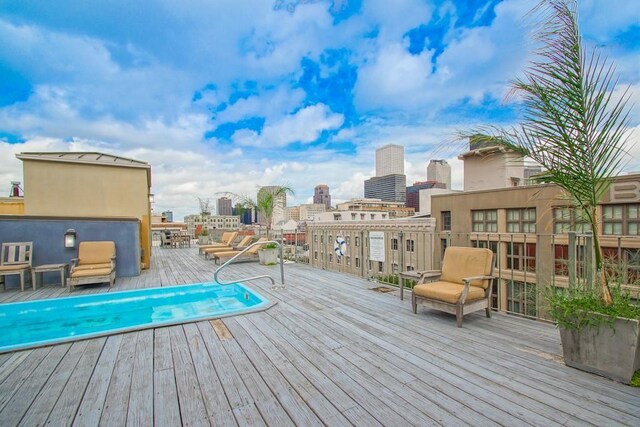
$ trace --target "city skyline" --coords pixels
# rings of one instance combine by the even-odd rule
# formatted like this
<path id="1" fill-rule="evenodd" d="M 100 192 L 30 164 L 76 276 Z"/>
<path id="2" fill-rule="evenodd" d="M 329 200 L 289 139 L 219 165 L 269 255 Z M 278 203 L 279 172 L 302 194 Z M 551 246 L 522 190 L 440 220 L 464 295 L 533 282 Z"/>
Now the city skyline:
<path id="1" fill-rule="evenodd" d="M 198 211 L 198 197 L 215 199 L 221 193 L 254 194 L 258 186 L 283 184 L 294 188 L 291 204 L 311 203 L 315 185 L 323 183 L 331 187 L 332 204 L 363 196 L 363 182 L 375 175 L 375 150 L 390 143 L 405 147 L 404 168 L 408 183 L 426 180 L 425 164 L 431 159 L 443 159 L 451 166 L 452 188 L 462 189 L 462 163 L 456 157 L 467 150 L 463 143 L 451 143 L 457 131 L 481 125 L 514 125 L 520 114 L 518 98 L 506 98 L 510 80 L 517 77 L 527 63 L 532 43 L 522 18 L 538 1 L 366 1 L 248 1 L 204 3 L 106 2 L 6 0 L 0 4 L 0 157 L 0 191 L 9 192 L 12 181 L 23 181 L 21 164 L 14 154 L 33 151 L 96 151 L 148 162 L 153 170 L 154 209 L 158 212 L 172 210 L 176 220 Z M 633 95 L 630 125 L 638 142 L 640 91 L 639 2 L 617 1 L 581 1 L 578 14 L 586 46 L 597 46 L 617 66 L 621 89 L 629 85 Z M 639 144 L 635 144 L 625 171 L 640 170 Z"/>

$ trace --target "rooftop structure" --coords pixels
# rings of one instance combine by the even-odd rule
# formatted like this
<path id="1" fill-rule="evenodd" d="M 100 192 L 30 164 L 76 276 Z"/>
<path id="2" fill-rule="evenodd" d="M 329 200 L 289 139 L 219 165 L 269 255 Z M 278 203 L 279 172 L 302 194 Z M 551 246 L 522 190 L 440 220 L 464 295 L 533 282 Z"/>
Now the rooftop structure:
<path id="1" fill-rule="evenodd" d="M 406 207 L 403 203 L 382 201 L 381 199 L 375 198 L 354 198 L 347 202 L 341 203 L 336 205 L 336 209 L 340 211 L 373 211 L 390 212 L 390 218 L 400 218 L 414 215 L 414 209 Z"/>

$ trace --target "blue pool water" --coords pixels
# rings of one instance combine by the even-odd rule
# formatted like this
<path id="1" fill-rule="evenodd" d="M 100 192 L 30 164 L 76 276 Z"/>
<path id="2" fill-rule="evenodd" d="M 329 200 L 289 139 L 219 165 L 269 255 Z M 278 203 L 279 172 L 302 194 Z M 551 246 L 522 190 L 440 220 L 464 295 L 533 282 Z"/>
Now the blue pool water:
<path id="1" fill-rule="evenodd" d="M 0 304 L 0 352 L 8 351 L 150 327 L 182 323 L 267 308 L 269 301 L 241 284 L 222 285 L 215 283 L 201 283 L 197 284 L 116 292 L 13 303 Z"/>

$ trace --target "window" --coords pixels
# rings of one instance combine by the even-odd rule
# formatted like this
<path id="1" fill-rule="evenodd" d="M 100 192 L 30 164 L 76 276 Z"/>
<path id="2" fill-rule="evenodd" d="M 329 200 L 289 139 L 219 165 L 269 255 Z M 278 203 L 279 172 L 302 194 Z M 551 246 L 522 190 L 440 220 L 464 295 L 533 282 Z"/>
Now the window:
<path id="1" fill-rule="evenodd" d="M 398 264 L 397 263 L 393 263 L 392 266 L 392 273 L 394 274 L 398 274 L 399 268 Z"/>
<path id="2" fill-rule="evenodd" d="M 316 244 L 318 240 L 317 237 L 318 237 L 317 234 L 314 234 L 313 238 L 314 236 L 314 242 L 316 242 Z"/>
<path id="3" fill-rule="evenodd" d="M 472 231 L 477 232 L 497 232 L 497 210 L 472 210 Z"/>
<path id="4" fill-rule="evenodd" d="M 535 208 L 524 208 L 522 209 L 507 209 L 507 232 L 512 233 L 536 233 L 536 212 Z"/>
<path id="5" fill-rule="evenodd" d="M 557 234 L 565 234 L 570 231 L 574 231 L 578 233 L 583 233 L 590 231 L 590 227 L 585 220 L 581 210 L 575 209 L 571 207 L 560 207 L 558 208 L 554 208 L 554 232 Z"/>
<path id="6" fill-rule="evenodd" d="M 351 261 L 350 256 L 346 256 L 346 265 L 349 266 L 351 265 Z"/>
<path id="7" fill-rule="evenodd" d="M 526 245 L 523 243 L 507 243 L 507 268 L 515 270 L 528 271 L 532 272 L 535 271 L 536 261 L 535 255 L 536 245 L 527 243 Z"/>
<path id="8" fill-rule="evenodd" d="M 603 234 L 608 235 L 640 235 L 640 215 L 640 204 L 629 204 L 627 205 L 606 205 L 602 207 L 603 227 Z"/>
<path id="9" fill-rule="evenodd" d="M 318 252 L 316 251 L 314 251 L 314 259 L 317 260 L 318 258 Z"/>
<path id="10" fill-rule="evenodd" d="M 334 213 L 334 221 L 337 221 L 342 220 L 342 215 L 339 213 Z"/>
<path id="11" fill-rule="evenodd" d="M 351 213 L 351 218 L 352 220 L 356 220 L 356 213 Z"/>
<path id="12" fill-rule="evenodd" d="M 407 240 L 406 241 L 406 250 L 409 252 L 413 252 L 414 250 L 414 240 L 409 239 Z"/>
<path id="13" fill-rule="evenodd" d="M 363 213 L 360 214 L 360 219 L 363 220 L 365 219 L 365 214 Z"/>
<path id="14" fill-rule="evenodd" d="M 355 238 L 355 246 L 358 247 L 359 245 L 359 238 L 357 235 Z"/>
<path id="15" fill-rule="evenodd" d="M 415 270 L 415 269 L 413 265 L 407 265 L 406 267 L 406 271 L 411 271 Z"/>
<path id="16" fill-rule="evenodd" d="M 397 250 L 398 248 L 398 239 L 396 238 L 392 238 L 391 241 L 391 249 L 393 250 Z"/>
<path id="17" fill-rule="evenodd" d="M 443 211 L 442 213 L 441 211 L 442 230 L 445 231 L 450 231 L 451 229 L 451 212 L 449 211 Z"/>
<path id="18" fill-rule="evenodd" d="M 360 260 L 357 256 L 355 259 L 355 264 L 356 268 L 359 268 L 360 266 Z"/>
<path id="19" fill-rule="evenodd" d="M 379 272 L 383 272 L 384 267 L 384 263 L 380 261 L 378 263 L 378 270 Z"/>
<path id="20" fill-rule="evenodd" d="M 330 263 L 333 262 L 333 255 L 334 254 L 330 253 L 328 255 L 328 260 Z"/>
<path id="21" fill-rule="evenodd" d="M 371 260 L 369 260 L 368 263 L 368 270 L 372 270 L 373 264 Z"/>
<path id="22" fill-rule="evenodd" d="M 348 246 L 350 243 L 350 236 L 346 236 L 345 238 L 345 242 Z"/>

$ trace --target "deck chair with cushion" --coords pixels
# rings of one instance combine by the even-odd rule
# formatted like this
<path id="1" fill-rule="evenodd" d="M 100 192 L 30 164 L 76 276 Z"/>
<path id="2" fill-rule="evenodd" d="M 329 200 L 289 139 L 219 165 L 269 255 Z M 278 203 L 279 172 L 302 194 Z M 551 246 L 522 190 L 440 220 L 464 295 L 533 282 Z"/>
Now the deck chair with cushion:
<path id="1" fill-rule="evenodd" d="M 481 248 L 456 247 L 448 247 L 445 252 L 440 275 L 435 275 L 431 272 L 424 272 L 413 289 L 412 298 L 413 313 L 417 313 L 417 306 L 419 305 L 457 315 L 457 327 L 462 327 L 464 315 L 478 310 L 485 309 L 487 317 L 491 317 L 491 302 L 493 271 L 495 260 L 492 250 Z M 436 280 L 429 283 L 425 282 L 428 280 Z"/>
<path id="2" fill-rule="evenodd" d="M 224 246 L 202 249 L 206 259 L 209 259 L 214 253 L 244 249 L 244 248 L 252 243 L 253 239 L 253 235 L 247 235 L 242 238 L 236 245 L 232 246 Z"/>
<path id="3" fill-rule="evenodd" d="M 24 291 L 25 277 L 29 278 L 31 277 L 29 273 L 32 266 L 33 246 L 33 242 L 16 242 L 12 243 L 3 243 L 2 247 L 0 263 L 0 278 L 6 291 L 5 275 L 20 275 L 20 281 L 21 291 Z"/>
<path id="4" fill-rule="evenodd" d="M 199 250 L 199 254 L 204 254 L 204 249 L 210 248 L 223 247 L 231 247 L 239 232 L 224 232 L 221 237 L 221 241 L 209 244 L 204 245 L 200 245 Z"/>
<path id="5" fill-rule="evenodd" d="M 70 273 L 67 282 L 70 291 L 76 286 L 88 284 L 101 283 L 108 282 L 110 287 L 114 285 L 115 281 L 116 263 L 116 249 L 114 241 L 85 241 L 79 243 L 78 258 L 72 259 L 72 263 Z"/>
<path id="6" fill-rule="evenodd" d="M 263 246 L 256 244 L 243 253 L 240 257 L 236 258 L 236 261 L 251 261 L 258 260 L 258 250 Z M 225 262 L 230 259 L 242 252 L 242 250 L 233 250 L 231 251 L 226 251 L 214 253 L 213 256 L 216 264 L 220 264 L 221 262 Z M 264 238 L 259 238 L 255 243 L 265 242 L 267 240 Z"/>

